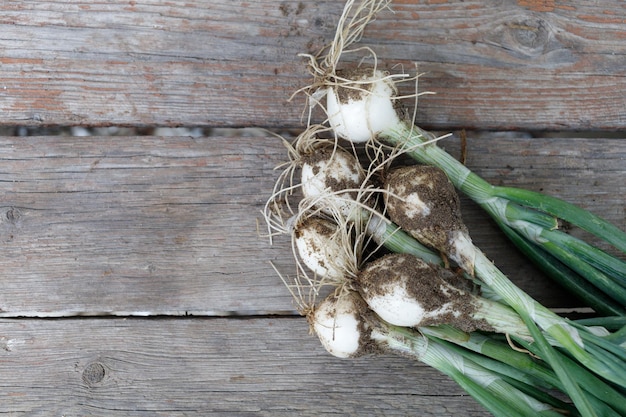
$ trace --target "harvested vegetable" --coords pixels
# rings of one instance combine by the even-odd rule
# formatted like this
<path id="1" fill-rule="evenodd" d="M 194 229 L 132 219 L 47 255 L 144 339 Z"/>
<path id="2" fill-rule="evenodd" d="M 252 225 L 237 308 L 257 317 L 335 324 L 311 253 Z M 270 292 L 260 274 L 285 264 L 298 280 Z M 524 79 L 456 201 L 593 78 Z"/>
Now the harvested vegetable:
<path id="1" fill-rule="evenodd" d="M 385 185 L 386 208 L 391 219 L 421 242 L 440 251 L 448 256 L 472 276 L 474 272 L 474 247 L 469 236 L 469 232 L 462 219 L 459 197 L 445 174 L 440 169 L 430 166 L 410 166 L 394 169 L 386 175 Z"/>
<path id="2" fill-rule="evenodd" d="M 443 324 L 449 324 L 463 331 L 470 332 L 477 330 L 494 331 L 530 339 L 530 336 L 523 322 L 512 309 L 499 303 L 482 298 L 465 290 L 457 285 L 465 278 L 459 278 L 452 272 L 437 265 L 430 265 L 417 257 L 407 254 L 391 254 L 368 263 L 356 275 L 356 286 L 368 305 L 383 319 L 393 325 L 408 327 L 419 327 Z"/>
<path id="3" fill-rule="evenodd" d="M 297 271 L 293 284 L 280 274 L 326 350 L 342 359 L 381 353 L 392 353 L 419 360 L 447 374 L 496 416 L 617 416 L 626 414 L 626 389 L 625 262 L 558 230 L 561 218 L 601 236 L 620 250 L 626 251 L 626 234 L 590 213 L 554 198 L 523 190 L 491 186 L 436 145 L 438 138 L 414 125 L 403 108 L 396 83 L 412 78 L 365 65 L 355 69 L 339 69 L 343 54 L 364 51 L 376 56 L 370 48 L 348 49 L 360 38 L 367 23 L 390 2 L 378 0 L 347 1 L 333 41 L 323 53 L 308 57 L 314 82 L 306 89 L 312 107 L 321 106 L 326 113 L 328 126 L 312 125 L 290 145 L 285 142 L 289 158 L 264 211 L 271 235 L 290 233 Z M 459 199 L 454 186 L 468 195 L 491 214 L 500 227 L 522 250 L 561 279 L 570 282 L 574 292 L 583 295 L 596 310 L 617 316 L 584 325 L 558 316 L 515 286 L 473 243 L 460 215 Z M 404 153 L 430 166 L 395 168 L 391 162 Z M 340 147 L 340 138 L 352 142 L 352 152 Z M 565 395 L 566 401 L 551 395 L 555 389 Z M 359 146 L 365 146 L 365 154 L 353 152 Z M 483 294 L 474 291 L 478 282 Z M 336 137 L 322 140 L 330 132 Z"/>
<path id="4" fill-rule="evenodd" d="M 350 265 L 356 262 L 349 257 L 349 249 L 345 249 L 349 242 L 349 237 L 340 230 L 334 222 L 320 217 L 307 217 L 294 227 L 294 240 L 298 254 L 303 263 L 317 276 L 339 284 L 345 280 L 347 272 L 353 269 Z"/>
<path id="5" fill-rule="evenodd" d="M 498 368 L 498 361 L 485 357 L 477 357 L 466 350 L 458 350 L 435 336 L 425 336 L 413 330 L 388 324 L 367 308 L 366 304 L 356 292 L 348 291 L 338 295 L 332 294 L 322 301 L 315 310 L 309 313 L 308 317 L 312 327 L 323 345 L 329 353 L 340 358 L 353 358 L 368 354 L 391 353 L 422 362 L 438 370 L 452 378 L 495 416 L 501 417 L 520 416 L 562 416 L 561 412 L 556 410 L 555 405 L 562 411 L 570 411 L 569 405 L 544 392 L 539 393 L 532 385 L 501 373 L 491 368 Z M 543 401 L 536 399 L 540 396 Z"/>
<path id="6" fill-rule="evenodd" d="M 563 221 L 586 230 L 609 243 L 626 255 L 626 233 L 608 222 L 570 203 L 536 192 L 510 187 L 492 186 L 436 145 L 437 137 L 413 124 L 402 108 L 396 84 L 409 78 L 404 74 L 391 74 L 376 67 L 361 66 L 355 70 L 340 69 L 339 64 L 344 53 L 364 50 L 375 57 L 371 48 L 349 49 L 352 43 L 358 41 L 368 22 L 389 5 L 388 1 L 368 0 L 358 3 L 348 1 L 333 41 L 322 57 L 309 56 L 311 69 L 315 78 L 308 90 L 311 105 L 321 105 L 325 111 L 328 123 L 337 137 L 356 143 L 381 140 L 399 149 L 420 162 L 443 169 L 454 185 L 486 210 L 515 245 L 548 274 L 602 314 L 626 315 L 626 262 L 558 229 L 559 223 Z"/>

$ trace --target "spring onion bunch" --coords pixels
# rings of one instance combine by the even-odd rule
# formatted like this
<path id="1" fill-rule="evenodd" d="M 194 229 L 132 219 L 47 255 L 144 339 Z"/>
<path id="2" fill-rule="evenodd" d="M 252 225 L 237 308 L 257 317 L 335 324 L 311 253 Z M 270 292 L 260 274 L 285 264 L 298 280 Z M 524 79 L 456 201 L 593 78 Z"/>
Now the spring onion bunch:
<path id="1" fill-rule="evenodd" d="M 436 264 L 429 264 L 412 255 L 388 255 L 364 262 L 362 258 L 365 240 L 358 233 L 358 224 L 345 219 L 343 224 L 336 224 L 343 218 L 336 212 L 332 218 L 315 209 L 312 213 L 302 213 L 292 222 L 295 253 L 315 279 L 308 279 L 291 287 L 299 294 L 308 286 L 319 296 L 321 286 L 328 285 L 336 289 L 320 303 L 300 306 L 325 348 L 332 354 L 342 358 L 355 357 L 367 354 L 392 353 L 421 361 L 450 376 L 495 415 L 560 415 L 555 410 L 566 410 L 572 416 L 579 412 L 570 405 L 554 398 L 546 391 L 565 390 L 561 380 L 549 366 L 513 349 L 506 343 L 473 331 L 479 329 L 490 332 L 497 331 L 512 335 L 521 343 L 528 343 L 532 340 L 522 322 L 509 307 L 483 299 L 473 293 L 466 279 Z M 584 386 L 586 399 L 605 415 L 618 415 L 626 410 L 623 395 L 576 364 L 569 363 L 570 370 L 581 381 L 592 381 Z M 522 398 L 524 406 L 533 405 L 522 411 L 517 409 Z M 558 352 L 560 360 L 569 360 Z M 332 205 L 324 213 L 333 212 Z M 506 406 L 507 400 L 516 402 Z"/>
<path id="2" fill-rule="evenodd" d="M 557 198 L 524 189 L 491 185 L 435 144 L 437 139 L 434 135 L 414 125 L 401 109 L 397 84 L 407 78 L 404 74 L 391 74 L 376 67 L 347 70 L 338 69 L 342 56 L 354 42 L 359 40 L 366 24 L 380 11 L 388 6 L 389 1 L 367 0 L 356 4 L 350 0 L 338 27 L 335 39 L 322 58 L 309 56 L 311 71 L 316 78 L 308 90 L 311 106 L 320 105 L 326 112 L 329 125 L 337 137 L 356 143 L 381 140 L 400 149 L 420 162 L 442 168 L 455 186 L 485 209 L 514 244 L 549 275 L 565 286 L 601 314 L 614 315 L 626 315 L 626 262 L 617 255 L 612 255 L 559 229 L 559 225 L 563 222 L 585 229 L 615 247 L 616 252 L 626 253 L 626 234 L 615 226 L 585 210 Z M 363 48 L 374 55 L 370 48 Z"/>
<path id="3" fill-rule="evenodd" d="M 294 253 L 299 265 L 296 284 L 289 285 L 303 312 L 329 352 L 340 357 L 353 357 L 368 353 L 392 352 L 423 361 L 453 378 L 495 415 L 510 415 L 515 412 L 503 402 L 497 403 L 499 396 L 472 380 L 478 370 L 497 382 L 498 391 L 528 396 L 524 403 L 534 402 L 536 406 L 519 415 L 552 415 L 555 409 L 569 409 L 574 416 L 578 411 L 548 395 L 545 391 L 557 389 L 567 394 L 567 388 L 551 366 L 514 350 L 506 343 L 477 334 L 476 330 L 505 334 L 520 344 L 534 341 L 522 318 L 509 307 L 476 294 L 471 281 L 453 270 L 442 267 L 440 259 L 429 252 L 411 254 L 365 255 L 368 244 L 375 241 L 374 252 L 395 236 L 398 230 L 371 226 L 370 219 L 380 226 L 384 214 L 375 210 L 372 193 L 383 193 L 388 204 L 395 199 L 403 200 L 398 191 L 375 188 L 367 184 L 371 176 L 367 171 L 357 176 L 364 183 L 345 181 L 362 169 L 355 165 L 356 156 L 332 142 L 318 139 L 320 148 L 332 147 L 334 151 L 315 159 L 316 169 L 302 169 L 299 186 L 302 193 L 297 213 L 286 220 L 284 232 L 292 234 Z M 357 319 L 346 319 L 342 313 L 330 325 L 326 302 L 315 305 L 324 287 L 335 288 L 326 299 L 331 300 L 343 299 L 347 293 L 357 294 L 368 310 L 360 315 L 374 319 L 395 336 L 380 341 L 364 339 L 358 344 L 341 330 L 349 323 L 352 329 L 364 329 Z M 558 351 L 554 353 L 560 361 L 567 361 L 568 372 L 573 373 L 577 380 L 594 381 L 582 388 L 581 396 L 596 409 L 604 409 L 603 415 L 616 415 L 625 398 L 613 388 Z M 340 343 L 344 336 L 351 340 L 350 348 L 339 348 L 329 342 L 327 332 Z M 436 345 L 445 350 L 439 360 L 433 362 L 427 347 Z M 306 171 L 315 172 L 317 187 L 307 187 L 306 182 L 312 179 Z M 404 233 L 404 242 L 411 242 L 412 229 Z M 298 165 L 311 163 L 311 158 L 298 158 Z M 461 369 L 456 368 L 458 355 L 463 357 Z M 403 244 L 389 247 L 402 253 Z M 342 154 L 340 164 L 332 161 L 337 154 Z M 300 136 L 295 145 L 300 140 L 311 141 L 311 136 Z M 548 334 L 544 334 L 552 345 L 557 342 Z M 338 184 L 361 188 L 341 189 Z M 425 196 L 421 198 L 423 205 L 430 205 Z M 291 163 L 288 177 L 295 175 Z M 393 217 L 394 209 L 383 212 Z M 456 214 L 455 208 L 442 211 Z M 394 175 L 387 176 L 387 185 Z M 464 228 L 458 218 L 455 223 Z M 410 202 L 418 199 L 404 198 Z M 379 237 L 374 233 L 384 231 Z"/>
<path id="4" fill-rule="evenodd" d="M 282 275 L 300 310 L 329 353 L 342 358 L 389 352 L 424 362 L 451 377 L 472 396 L 496 416 L 576 415 L 587 416 L 626 416 L 626 315 L 619 289 L 610 302 L 604 293 L 624 281 L 624 262 L 556 229 L 560 218 L 598 234 L 611 236 L 605 240 L 624 251 L 624 233 L 586 212 L 554 198 L 516 189 L 490 186 L 436 145 L 437 137 L 413 125 L 400 108 L 396 85 L 398 77 L 372 67 L 342 72 L 337 67 L 343 53 L 359 39 L 367 23 L 390 2 L 377 0 L 348 1 L 334 40 L 322 57 L 309 57 L 315 81 L 307 90 L 312 104 L 322 106 L 328 116 L 328 127 L 312 124 L 291 144 L 284 141 L 289 158 L 264 211 L 271 235 L 289 234 L 297 270 L 291 280 Z M 535 258 L 553 263 L 558 258 L 562 276 L 582 282 L 601 282 L 589 301 L 594 308 L 615 316 L 581 324 L 558 316 L 515 286 L 474 244 L 462 220 L 455 186 L 483 206 L 510 237 Z M 408 154 L 428 166 L 397 167 L 391 163 L 399 154 Z M 350 149 L 339 147 L 338 137 L 354 143 Z M 382 142 L 392 145 L 391 157 Z M 552 396 L 553 391 L 561 391 L 561 400 Z M 364 155 L 355 149 L 364 145 Z"/>

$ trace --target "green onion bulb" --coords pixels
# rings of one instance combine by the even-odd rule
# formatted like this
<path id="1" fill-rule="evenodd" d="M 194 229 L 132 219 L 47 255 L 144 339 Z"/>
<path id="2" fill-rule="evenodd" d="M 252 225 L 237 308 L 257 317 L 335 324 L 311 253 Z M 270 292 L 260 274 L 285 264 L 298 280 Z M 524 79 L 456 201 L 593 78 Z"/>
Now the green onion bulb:
<path id="1" fill-rule="evenodd" d="M 438 250 L 447 256 L 469 273 L 473 273 L 474 267 L 475 249 L 461 215 L 460 201 L 455 189 L 444 172 L 437 167 L 416 165 L 393 169 L 386 177 L 385 186 L 386 191 L 385 196 L 386 208 L 391 220 L 422 243 Z"/>
<path id="2" fill-rule="evenodd" d="M 358 70 L 349 74 L 341 74 L 341 80 L 338 76 L 337 84 L 329 85 L 326 89 L 326 110 L 330 126 L 338 136 L 354 143 L 363 143 L 375 137 L 380 133 L 398 125 L 401 121 L 397 112 L 395 100 L 397 90 L 389 74 L 379 70 Z"/>

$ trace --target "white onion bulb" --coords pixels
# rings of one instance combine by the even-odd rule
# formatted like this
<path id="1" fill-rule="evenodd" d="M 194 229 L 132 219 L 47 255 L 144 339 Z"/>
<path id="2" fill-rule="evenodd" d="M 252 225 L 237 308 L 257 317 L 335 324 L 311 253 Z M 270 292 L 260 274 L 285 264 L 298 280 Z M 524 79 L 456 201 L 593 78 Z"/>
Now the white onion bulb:
<path id="1" fill-rule="evenodd" d="M 294 228 L 294 238 L 296 247 L 301 260 L 308 268 L 318 276 L 328 279 L 334 282 L 342 282 L 345 278 L 349 260 L 347 258 L 345 247 L 347 236 L 341 232 L 336 224 L 331 221 L 324 219 L 315 217 L 311 217 L 304 220 Z"/>
<path id="2" fill-rule="evenodd" d="M 363 143 L 375 137 L 380 133 L 399 125 L 401 121 L 396 110 L 395 99 L 397 92 L 392 79 L 386 78 L 387 74 L 379 70 L 364 72 L 361 71 L 353 76 L 354 82 L 349 85 L 329 86 L 326 91 L 328 122 L 338 136 L 354 143 Z"/>
<path id="3" fill-rule="evenodd" d="M 316 206 L 330 208 L 348 218 L 354 215 L 357 206 L 354 201 L 356 191 L 361 187 L 365 177 L 364 171 L 357 158 L 350 153 L 339 148 L 321 148 L 313 155 L 303 158 L 301 173 L 301 187 L 304 196 L 314 202 Z"/>
<path id="4" fill-rule="evenodd" d="M 357 293 L 347 292 L 338 297 L 331 294 L 318 305 L 312 316 L 313 328 L 326 350 L 333 355 L 340 358 L 347 358 L 359 356 L 365 353 L 361 342 L 369 336 L 362 333 L 367 330 L 362 321 L 361 310 L 365 306 Z"/>
<path id="5" fill-rule="evenodd" d="M 362 297 L 373 311 L 390 324 L 399 326 L 412 327 L 450 323 L 467 330 L 474 330 L 481 327 L 481 323 L 476 323 L 472 316 L 475 310 L 474 301 L 471 295 L 463 290 L 452 285 L 444 278 L 447 271 L 435 265 L 431 265 L 412 255 L 406 254 L 390 254 L 369 263 L 361 270 L 356 278 Z"/>

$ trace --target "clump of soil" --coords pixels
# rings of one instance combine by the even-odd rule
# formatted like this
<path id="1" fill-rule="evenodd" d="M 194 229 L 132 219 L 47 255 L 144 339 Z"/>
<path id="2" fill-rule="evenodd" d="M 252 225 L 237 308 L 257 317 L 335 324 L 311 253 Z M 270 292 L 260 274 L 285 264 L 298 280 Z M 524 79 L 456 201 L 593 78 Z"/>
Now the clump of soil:
<path id="1" fill-rule="evenodd" d="M 345 85 L 339 84 L 335 89 L 337 97 L 341 103 L 345 104 L 351 101 L 358 101 L 362 99 L 371 89 L 371 83 L 358 83 L 358 82 L 369 78 L 373 76 L 376 71 L 372 68 L 355 68 L 353 69 L 341 69 L 336 71 L 337 78 L 341 78 L 336 81 L 341 83 L 341 79 L 355 80 L 353 82 Z"/>

